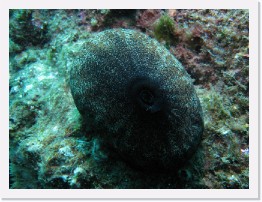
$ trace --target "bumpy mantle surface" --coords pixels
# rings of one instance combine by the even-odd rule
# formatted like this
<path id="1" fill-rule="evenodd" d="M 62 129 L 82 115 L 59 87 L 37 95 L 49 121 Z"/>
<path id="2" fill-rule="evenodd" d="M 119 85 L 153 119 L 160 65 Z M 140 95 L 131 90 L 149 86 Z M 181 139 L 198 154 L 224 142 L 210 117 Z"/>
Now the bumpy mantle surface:
<path id="1" fill-rule="evenodd" d="M 137 31 L 121 29 L 112 29 L 95 34 L 87 40 L 83 46 L 82 53 L 76 60 L 71 71 L 70 85 L 75 104 L 92 132 L 98 136 L 108 148 L 114 150 L 126 161 L 136 167 L 147 170 L 174 170 L 183 164 L 196 150 L 201 140 L 203 129 L 202 109 L 190 77 L 177 59 L 164 47 L 156 41 Z"/>

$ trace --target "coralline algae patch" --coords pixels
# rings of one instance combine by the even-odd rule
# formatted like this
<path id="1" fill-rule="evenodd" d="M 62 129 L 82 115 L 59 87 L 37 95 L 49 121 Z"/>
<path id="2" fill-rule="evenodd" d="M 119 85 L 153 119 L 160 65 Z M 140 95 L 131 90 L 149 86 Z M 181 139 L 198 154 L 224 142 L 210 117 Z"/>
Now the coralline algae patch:
<path id="1" fill-rule="evenodd" d="M 219 188 L 249 188 L 249 144 L 248 105 L 248 11 L 244 10 L 135 10 L 131 11 L 107 10 L 12 10 L 10 14 L 10 84 L 9 105 L 10 169 L 10 188 Z M 162 173 L 146 174 L 131 167 L 121 160 L 112 157 L 96 137 L 92 132 L 87 130 L 88 122 L 84 124 L 72 98 L 69 86 L 69 71 L 72 67 L 74 59 L 81 55 L 81 48 L 86 41 L 93 33 L 116 27 L 134 29 L 157 39 L 171 51 L 180 61 L 194 80 L 196 91 L 203 109 L 205 128 L 200 149 L 176 174 Z"/>

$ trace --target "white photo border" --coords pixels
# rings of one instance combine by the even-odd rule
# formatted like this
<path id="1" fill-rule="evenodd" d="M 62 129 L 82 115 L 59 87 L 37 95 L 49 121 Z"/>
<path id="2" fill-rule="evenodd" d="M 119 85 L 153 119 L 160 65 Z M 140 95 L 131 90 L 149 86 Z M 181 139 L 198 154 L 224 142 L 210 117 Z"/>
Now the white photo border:
<path id="1" fill-rule="evenodd" d="M 0 186 L 1 198 L 28 198 L 44 198 L 59 199 L 63 198 L 72 199 L 82 198 L 97 199 L 187 199 L 260 199 L 259 187 L 260 185 L 259 159 L 259 114 L 259 95 L 258 91 L 259 63 L 258 57 L 259 47 L 258 38 L 259 26 L 258 22 L 259 8 L 259 3 L 254 0 L 243 1 L 235 0 L 196 0 L 187 0 L 179 1 L 175 0 L 147 1 L 141 1 L 137 0 L 129 1 L 120 0 L 100 1 L 67 1 L 61 0 L 49 1 L 39 0 L 35 1 L 17 0 L 10 0 L 5 2 L 1 2 L 1 38 L 1 58 L 0 79 L 1 83 L 0 87 L 1 103 L 1 137 L 0 146 L 1 150 L 0 179 Z M 160 8 L 193 9 L 249 9 L 249 86 L 249 142 L 250 148 L 249 171 L 249 189 L 202 189 L 204 190 L 196 189 L 127 189 L 123 190 L 111 189 L 101 189 L 97 190 L 91 189 L 76 190 L 50 189 L 9 189 L 9 131 L 8 127 L 9 107 L 9 93 L 8 89 L 9 79 L 9 41 L 9 9 L 76 9 L 83 8 L 87 9 L 100 8 L 129 8 L 152 9 Z"/>

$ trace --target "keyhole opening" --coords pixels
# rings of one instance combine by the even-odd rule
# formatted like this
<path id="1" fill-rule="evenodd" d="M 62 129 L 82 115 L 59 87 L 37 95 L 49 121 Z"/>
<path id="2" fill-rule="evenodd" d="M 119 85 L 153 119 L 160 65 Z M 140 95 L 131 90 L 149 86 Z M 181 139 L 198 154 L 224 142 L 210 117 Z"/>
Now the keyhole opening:
<path id="1" fill-rule="evenodd" d="M 145 105 L 150 105 L 150 106 L 154 104 L 154 96 L 152 92 L 148 90 L 143 90 L 139 93 L 141 94 L 139 95 L 143 103 L 147 104 Z"/>

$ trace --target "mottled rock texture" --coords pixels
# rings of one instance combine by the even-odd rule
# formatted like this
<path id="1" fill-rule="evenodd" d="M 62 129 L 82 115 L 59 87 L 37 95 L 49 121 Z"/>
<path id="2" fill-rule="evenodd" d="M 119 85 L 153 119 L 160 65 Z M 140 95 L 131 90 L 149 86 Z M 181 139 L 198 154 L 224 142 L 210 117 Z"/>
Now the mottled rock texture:
<path id="1" fill-rule="evenodd" d="M 133 30 L 119 29 L 112 29 L 95 34 L 89 38 L 83 46 L 82 53 L 76 60 L 71 70 L 70 86 L 75 103 L 84 120 L 91 131 L 95 132 L 106 147 L 116 152 L 122 158 L 131 165 L 144 170 L 174 170 L 181 166 L 196 150 L 201 140 L 203 129 L 202 110 L 191 79 L 179 61 L 164 47 L 156 41 L 141 33 Z"/>

